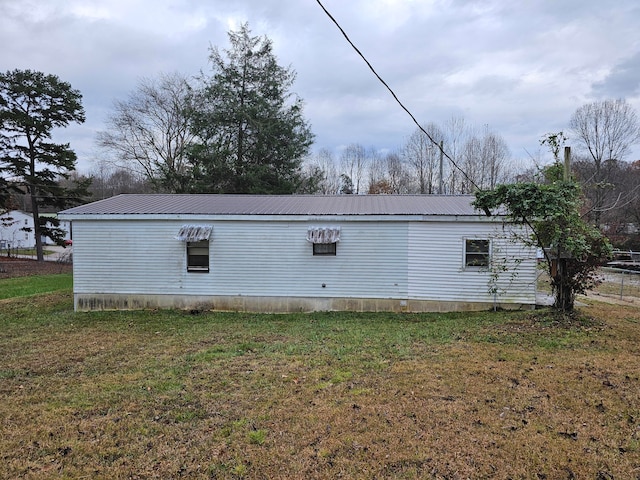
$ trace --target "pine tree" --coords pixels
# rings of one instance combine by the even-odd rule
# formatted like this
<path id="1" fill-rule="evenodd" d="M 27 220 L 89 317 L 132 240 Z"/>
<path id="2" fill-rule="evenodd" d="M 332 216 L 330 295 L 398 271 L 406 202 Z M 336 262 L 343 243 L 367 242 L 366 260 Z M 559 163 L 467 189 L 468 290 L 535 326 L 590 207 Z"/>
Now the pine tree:
<path id="1" fill-rule="evenodd" d="M 13 70 L 0 75 L 0 170 L 6 173 L 11 184 L 28 195 L 31 201 L 38 260 L 43 261 L 42 236 L 58 239 L 63 237 L 55 218 L 39 216 L 40 207 L 51 206 L 63 209 L 86 192 L 86 185 L 77 185 L 71 189 L 60 186 L 60 179 L 67 178 L 75 168 L 76 156 L 68 144 L 58 144 L 51 141 L 53 129 L 67 126 L 71 122 L 83 123 L 86 117 L 81 102 L 81 94 L 56 76 L 28 70 Z"/>
<path id="2" fill-rule="evenodd" d="M 194 133 L 198 141 L 191 145 L 189 158 L 194 178 L 194 192 L 227 193 L 284 194 L 292 193 L 305 183 L 302 171 L 302 160 L 308 153 L 314 137 L 303 115 L 302 101 L 290 91 L 296 76 L 292 69 L 279 66 L 272 50 L 272 43 L 268 38 L 251 36 L 250 28 L 245 24 L 240 29 L 229 33 L 231 47 L 222 52 L 212 47 L 210 57 L 213 73 L 211 77 L 203 79 L 204 85 L 191 116 Z"/>

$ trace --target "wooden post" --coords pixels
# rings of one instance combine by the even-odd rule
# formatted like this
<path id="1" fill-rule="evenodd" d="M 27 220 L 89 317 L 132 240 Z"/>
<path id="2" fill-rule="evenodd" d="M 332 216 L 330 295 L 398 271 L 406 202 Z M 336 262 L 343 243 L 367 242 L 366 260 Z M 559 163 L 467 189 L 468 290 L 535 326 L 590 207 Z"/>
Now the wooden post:
<path id="1" fill-rule="evenodd" d="M 557 285 L 558 290 L 557 305 L 563 312 L 569 310 L 572 306 L 571 302 L 567 299 L 567 294 L 570 293 L 566 291 L 565 278 L 567 274 L 567 258 L 561 247 L 563 245 L 558 245 L 557 252 L 557 276 L 558 280 Z M 564 149 L 564 162 L 563 177 L 564 181 L 569 181 L 571 177 L 571 158 L 570 147 L 566 146 Z"/>

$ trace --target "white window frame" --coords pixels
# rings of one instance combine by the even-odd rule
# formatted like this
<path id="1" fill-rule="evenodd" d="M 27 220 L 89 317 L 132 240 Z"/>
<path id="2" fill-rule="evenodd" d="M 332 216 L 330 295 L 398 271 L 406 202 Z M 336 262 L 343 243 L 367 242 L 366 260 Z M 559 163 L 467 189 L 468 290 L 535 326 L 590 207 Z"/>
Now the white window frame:
<path id="1" fill-rule="evenodd" d="M 492 242 L 490 238 L 484 237 L 463 237 L 463 253 L 462 260 L 464 269 L 475 270 L 485 270 L 490 267 L 492 259 Z M 487 251 L 469 252 L 467 251 L 468 243 L 470 242 L 487 242 Z M 468 256 L 471 255 L 475 255 L 476 257 L 480 255 L 486 255 L 486 264 L 474 264 L 470 262 Z"/>

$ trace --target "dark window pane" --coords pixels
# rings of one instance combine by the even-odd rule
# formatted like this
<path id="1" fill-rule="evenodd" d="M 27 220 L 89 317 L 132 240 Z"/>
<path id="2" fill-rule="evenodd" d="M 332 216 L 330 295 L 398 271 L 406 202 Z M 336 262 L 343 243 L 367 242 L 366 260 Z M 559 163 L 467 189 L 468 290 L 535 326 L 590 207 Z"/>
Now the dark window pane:
<path id="1" fill-rule="evenodd" d="M 465 245 L 465 266 L 482 267 L 489 265 L 490 257 L 490 244 L 489 240 L 467 239 Z"/>
<path id="2" fill-rule="evenodd" d="M 320 244 L 322 243 L 313 243 L 313 255 L 331 255 L 336 256 L 336 243 Z"/>
<path id="3" fill-rule="evenodd" d="M 197 272 L 209 272 L 209 241 L 199 241 L 197 242 L 187 242 L 187 270 Z"/>

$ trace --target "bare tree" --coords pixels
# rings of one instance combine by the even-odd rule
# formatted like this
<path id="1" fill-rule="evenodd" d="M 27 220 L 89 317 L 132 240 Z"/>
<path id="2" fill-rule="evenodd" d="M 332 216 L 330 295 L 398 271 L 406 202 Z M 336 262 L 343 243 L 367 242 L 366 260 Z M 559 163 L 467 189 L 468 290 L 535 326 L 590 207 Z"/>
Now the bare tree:
<path id="1" fill-rule="evenodd" d="M 124 193 L 153 193 L 153 186 L 146 177 L 129 169 L 118 168 L 109 163 L 99 162 L 89 173 L 91 184 L 89 189 L 94 200 L 98 200 Z"/>
<path id="2" fill-rule="evenodd" d="M 143 79 L 125 101 L 114 101 L 114 111 L 107 120 L 107 130 L 98 133 L 97 141 L 99 146 L 103 148 L 113 156 L 113 162 L 121 168 L 129 169 L 142 174 L 154 184 L 157 190 L 178 193 L 187 192 L 188 185 L 187 166 L 185 148 L 193 138 L 190 132 L 188 116 L 191 94 L 191 87 L 187 79 L 179 73 L 161 75 L 155 79 Z"/>
<path id="3" fill-rule="evenodd" d="M 570 120 L 570 126 L 579 145 L 593 162 L 593 173 L 591 177 L 582 180 L 586 190 L 590 190 L 593 201 L 591 216 L 596 224 L 600 224 L 601 212 L 605 209 L 612 208 L 612 205 L 607 205 L 607 201 L 612 199 L 606 170 L 603 166 L 604 162 L 615 160 L 623 160 L 628 154 L 632 145 L 640 141 L 640 128 L 636 113 L 630 105 L 624 99 L 599 101 L 587 104 L 577 109 Z"/>
<path id="4" fill-rule="evenodd" d="M 387 176 L 385 158 L 372 148 L 371 148 L 368 155 L 369 159 L 368 164 L 368 193 L 390 193 L 390 189 Z"/>
<path id="5" fill-rule="evenodd" d="M 507 163 L 509 159 L 510 153 L 508 146 L 502 137 L 487 130 L 483 142 L 483 155 L 484 175 L 482 183 L 483 188 L 495 188 L 498 183 L 502 183 L 507 181 L 509 175 Z"/>
<path id="6" fill-rule="evenodd" d="M 378 152 L 371 149 L 369 155 L 369 175 L 368 188 L 367 192 L 370 194 L 403 194 L 408 193 L 411 189 L 412 178 L 407 170 L 404 162 L 398 153 L 390 152 L 383 155 Z"/>
<path id="7" fill-rule="evenodd" d="M 321 172 L 322 178 L 319 183 L 317 193 L 329 195 L 339 193 L 341 184 L 340 174 L 337 167 L 335 159 L 331 151 L 327 149 L 321 149 L 315 154 L 307 159 L 307 163 L 306 168 L 314 171 Z"/>
<path id="8" fill-rule="evenodd" d="M 466 139 L 462 148 L 461 156 L 463 169 L 466 173 L 466 177 L 462 178 L 459 183 L 459 193 L 464 194 L 472 193 L 474 190 L 474 184 L 482 174 L 482 163 L 481 159 L 482 153 L 482 142 L 476 135 L 472 135 Z"/>
<path id="9" fill-rule="evenodd" d="M 590 103 L 577 109 L 570 121 L 570 126 L 582 148 L 586 150 L 596 164 L 596 168 L 599 168 L 603 160 L 623 160 L 629 152 L 632 145 L 640 141 L 640 127 L 636 113 L 630 105 L 623 99 L 617 99 Z"/>
<path id="10" fill-rule="evenodd" d="M 354 194 L 358 194 L 362 191 L 366 191 L 364 184 L 367 166 L 367 153 L 364 147 L 359 144 L 350 144 L 343 152 L 341 156 L 341 164 L 342 176 L 348 177 L 351 181 L 353 192 Z"/>
<path id="11" fill-rule="evenodd" d="M 416 129 L 413 134 L 409 137 L 404 147 L 403 155 L 408 165 L 412 168 L 417 184 L 417 192 L 423 194 L 430 194 L 435 193 L 439 162 L 440 160 L 440 150 L 438 146 L 433 143 L 421 129 Z M 423 127 L 436 142 L 443 142 L 443 134 L 440 128 L 434 123 L 429 123 Z"/>
<path id="12" fill-rule="evenodd" d="M 401 156 L 397 153 L 391 152 L 386 155 L 384 159 L 386 165 L 387 177 L 391 192 L 395 194 L 405 194 L 409 192 L 411 179 L 405 163 L 402 160 Z"/>
<path id="13" fill-rule="evenodd" d="M 506 143 L 502 138 L 485 127 L 483 135 L 471 135 L 466 141 L 463 147 L 462 154 L 463 165 L 467 176 L 461 184 L 461 193 L 472 193 L 476 188 L 485 189 L 493 189 L 498 183 L 503 183 L 509 178 L 509 174 L 507 162 L 510 154 Z"/>
<path id="14" fill-rule="evenodd" d="M 469 127 L 463 117 L 452 117 L 445 122 L 443 130 L 444 138 L 444 147 L 447 154 L 458 164 L 462 164 L 461 160 L 462 148 L 466 139 L 469 135 Z M 461 188 L 460 184 L 462 183 L 460 172 L 448 162 L 445 165 L 445 170 L 444 172 L 446 180 L 444 184 L 445 191 L 441 193 L 449 193 L 453 194 L 458 193 Z"/>

